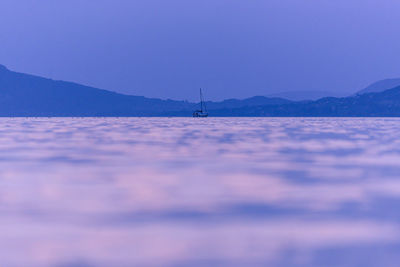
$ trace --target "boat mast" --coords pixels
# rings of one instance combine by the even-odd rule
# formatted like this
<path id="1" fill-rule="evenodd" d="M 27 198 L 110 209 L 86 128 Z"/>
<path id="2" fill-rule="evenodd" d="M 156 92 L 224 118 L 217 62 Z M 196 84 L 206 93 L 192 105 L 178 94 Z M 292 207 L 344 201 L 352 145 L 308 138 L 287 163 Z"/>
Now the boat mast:
<path id="1" fill-rule="evenodd" d="M 203 112 L 203 102 L 202 91 L 200 87 L 200 93 L 201 107 L 201 112 Z"/>

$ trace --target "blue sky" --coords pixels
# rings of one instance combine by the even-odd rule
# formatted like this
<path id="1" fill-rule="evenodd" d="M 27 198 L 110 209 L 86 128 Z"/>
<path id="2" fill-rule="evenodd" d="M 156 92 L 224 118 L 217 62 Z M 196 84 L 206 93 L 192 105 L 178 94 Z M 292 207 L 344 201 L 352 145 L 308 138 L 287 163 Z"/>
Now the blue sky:
<path id="1" fill-rule="evenodd" d="M 204 87 L 208 99 L 241 98 L 257 95 L 266 95 L 283 91 L 293 91 L 316 90 L 351 93 L 377 80 L 387 78 L 400 77 L 400 29 L 399 25 L 400 1 L 392 0 L 177 0 L 1 0 L 0 5 L 0 63 L 14 70 L 52 78 L 73 81 L 119 92 L 154 97 L 192 100 L 197 97 L 198 87 Z"/>

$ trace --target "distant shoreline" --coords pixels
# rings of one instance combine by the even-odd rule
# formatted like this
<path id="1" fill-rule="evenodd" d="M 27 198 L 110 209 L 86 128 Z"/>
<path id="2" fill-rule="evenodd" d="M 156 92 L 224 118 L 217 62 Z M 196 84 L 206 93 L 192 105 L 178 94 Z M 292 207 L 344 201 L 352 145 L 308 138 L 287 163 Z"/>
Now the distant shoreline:
<path id="1" fill-rule="evenodd" d="M 0 117 L 190 117 L 199 104 L 183 101 L 165 100 L 127 95 L 68 82 L 58 81 L 11 71 L 4 67 L 0 67 Z M 257 96 L 241 100 L 235 99 L 230 99 L 219 102 L 204 101 L 210 117 L 400 117 L 400 86 L 387 90 L 354 95 L 347 97 L 327 97 L 312 101 L 292 101 L 284 98 Z"/>

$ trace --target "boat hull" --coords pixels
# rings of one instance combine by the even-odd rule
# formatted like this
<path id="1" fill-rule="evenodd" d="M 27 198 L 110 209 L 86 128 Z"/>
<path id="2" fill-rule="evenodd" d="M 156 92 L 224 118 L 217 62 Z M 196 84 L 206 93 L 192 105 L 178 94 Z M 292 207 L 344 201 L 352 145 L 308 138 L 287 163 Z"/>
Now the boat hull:
<path id="1" fill-rule="evenodd" d="M 207 113 L 199 113 L 195 112 L 194 114 L 193 112 L 193 117 L 205 118 L 209 116 L 208 115 Z"/>

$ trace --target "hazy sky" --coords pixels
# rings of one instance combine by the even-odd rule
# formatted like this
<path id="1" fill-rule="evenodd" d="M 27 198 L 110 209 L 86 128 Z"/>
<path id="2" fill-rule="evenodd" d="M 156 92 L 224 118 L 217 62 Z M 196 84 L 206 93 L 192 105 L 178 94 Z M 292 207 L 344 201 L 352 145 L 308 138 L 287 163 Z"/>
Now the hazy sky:
<path id="1" fill-rule="evenodd" d="M 64 80 L 72 81 L 121 92 L 152 97 L 183 99 L 195 99 L 199 87 L 204 87 L 208 99 L 217 99 L 269 94 L 281 91 L 310 90 L 345 91 L 352 92 L 380 79 L 400 76 L 400 1 L 396 0 L 0 0 L 0 62 L 13 70 Z"/>

